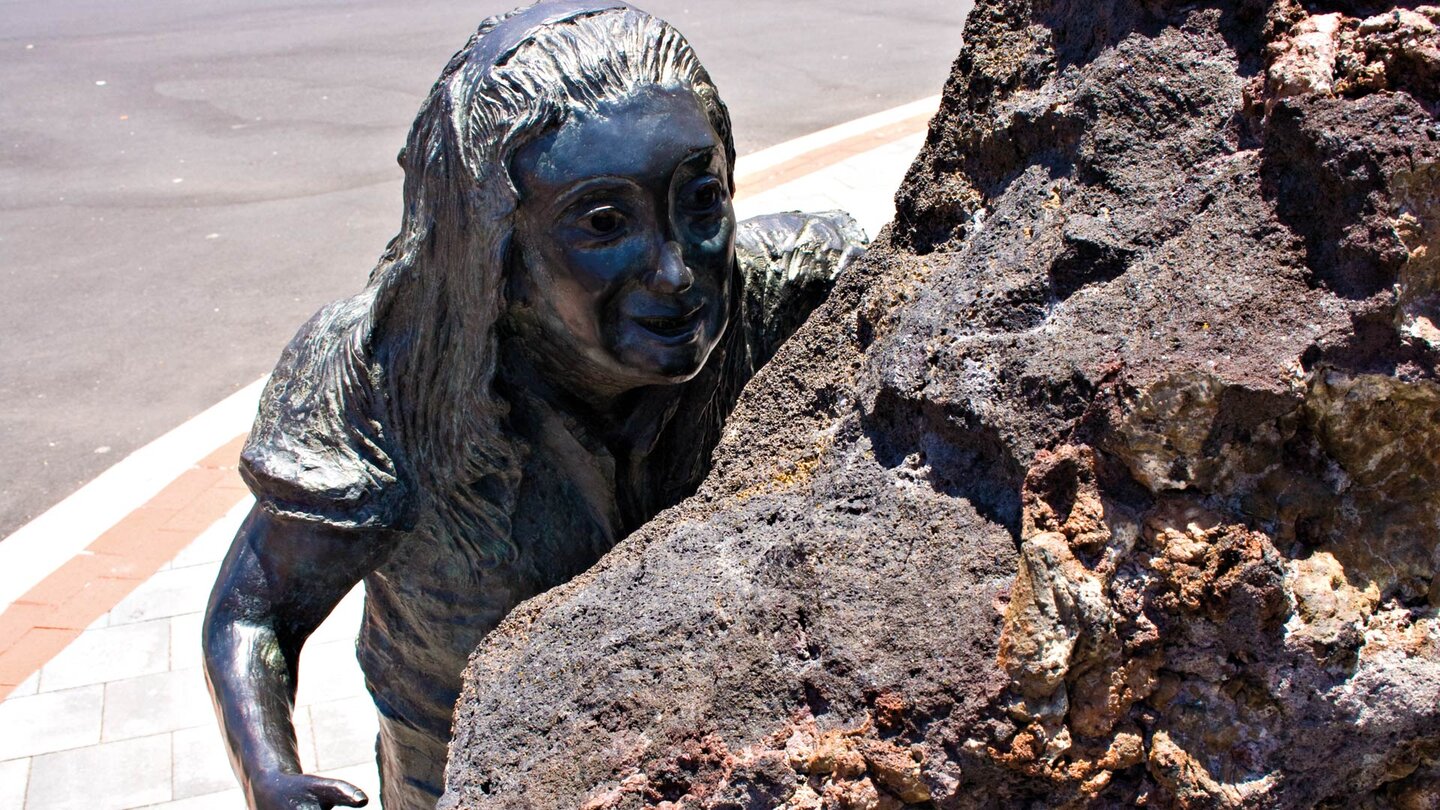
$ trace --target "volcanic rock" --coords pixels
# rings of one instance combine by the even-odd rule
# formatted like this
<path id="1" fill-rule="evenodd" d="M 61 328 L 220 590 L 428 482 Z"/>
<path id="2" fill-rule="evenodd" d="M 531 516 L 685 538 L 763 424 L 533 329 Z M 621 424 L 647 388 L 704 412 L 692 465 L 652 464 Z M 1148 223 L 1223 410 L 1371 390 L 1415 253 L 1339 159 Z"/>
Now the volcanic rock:
<path id="1" fill-rule="evenodd" d="M 1440 297 L 1440 9 L 1342 1 L 980 0 L 924 150 L 899 191 L 897 220 L 745 393 L 700 492 L 624 541 L 587 574 L 521 607 L 475 652 L 457 714 L 444 808 L 619 808 L 1440 807 Z"/>

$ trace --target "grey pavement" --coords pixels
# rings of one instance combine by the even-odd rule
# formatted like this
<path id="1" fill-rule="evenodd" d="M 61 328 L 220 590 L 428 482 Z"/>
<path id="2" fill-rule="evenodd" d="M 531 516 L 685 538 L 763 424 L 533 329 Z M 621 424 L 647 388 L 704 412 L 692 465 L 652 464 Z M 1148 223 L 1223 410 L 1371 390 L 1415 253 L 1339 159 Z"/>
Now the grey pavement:
<path id="1" fill-rule="evenodd" d="M 441 66 L 485 15 L 511 7 L 511 1 L 247 0 L 101 2 L 97 0 L 0 0 L 0 343 L 0 538 L 56 502 L 110 464 L 269 370 L 287 338 L 319 305 L 357 290 L 398 223 L 400 174 L 393 159 L 414 113 Z M 688 34 L 732 109 L 742 153 L 940 92 L 959 43 L 967 1 L 766 0 L 640 0 Z"/>

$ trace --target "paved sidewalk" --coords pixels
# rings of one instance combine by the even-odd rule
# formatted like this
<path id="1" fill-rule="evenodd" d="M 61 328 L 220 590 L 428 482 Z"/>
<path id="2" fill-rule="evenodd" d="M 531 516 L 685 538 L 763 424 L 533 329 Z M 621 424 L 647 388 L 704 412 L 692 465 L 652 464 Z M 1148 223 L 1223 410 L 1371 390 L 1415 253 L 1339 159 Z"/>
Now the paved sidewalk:
<path id="1" fill-rule="evenodd" d="M 202 674 L 199 643 L 201 612 L 231 539 L 252 502 L 247 496 L 132 594 L 90 626 L 80 636 L 20 687 L 0 707 L 0 808 L 59 810 L 120 810 L 142 807 L 235 810 L 245 806 L 223 749 Z M 354 639 L 360 616 L 362 592 L 358 587 L 309 640 L 302 657 L 296 719 L 302 762 L 307 770 L 351 781 L 374 796 L 379 785 L 373 761 L 375 715 L 354 656 Z"/>
<path id="2" fill-rule="evenodd" d="M 21 593 L 0 615 L 0 696 L 8 695 L 0 705 L 0 810 L 128 810 L 132 808 L 243 810 L 244 804 L 227 761 L 205 687 L 199 649 L 201 614 L 221 561 L 252 500 L 239 487 L 232 461 L 238 446 L 233 436 L 221 436 L 212 446 L 229 443 L 170 483 L 57 568 L 26 574 L 0 568 L 0 592 Z M 893 214 L 893 194 L 924 139 L 923 122 L 938 100 L 902 107 L 903 115 L 874 116 L 740 160 L 740 217 L 773 211 L 843 209 L 854 213 L 872 238 Z M 308 642 L 303 656 L 295 722 L 306 771 L 348 780 L 378 800 L 378 781 L 373 760 L 376 719 L 353 653 L 363 594 L 358 587 Z"/>

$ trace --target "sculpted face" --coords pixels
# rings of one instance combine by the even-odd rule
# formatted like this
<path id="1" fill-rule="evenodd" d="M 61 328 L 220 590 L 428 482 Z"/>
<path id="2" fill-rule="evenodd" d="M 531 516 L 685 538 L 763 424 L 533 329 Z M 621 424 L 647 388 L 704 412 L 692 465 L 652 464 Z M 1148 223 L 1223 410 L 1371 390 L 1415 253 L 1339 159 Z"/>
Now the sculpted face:
<path id="1" fill-rule="evenodd" d="M 556 130 L 520 149 L 512 163 L 512 176 L 521 195 L 515 233 L 522 266 L 513 271 L 510 285 L 511 319 L 544 359 L 547 368 L 576 393 L 610 395 L 644 385 L 679 383 L 698 373 L 726 328 L 735 230 L 724 145 L 691 92 L 650 87 L 604 105 L 595 113 L 577 113 Z"/>

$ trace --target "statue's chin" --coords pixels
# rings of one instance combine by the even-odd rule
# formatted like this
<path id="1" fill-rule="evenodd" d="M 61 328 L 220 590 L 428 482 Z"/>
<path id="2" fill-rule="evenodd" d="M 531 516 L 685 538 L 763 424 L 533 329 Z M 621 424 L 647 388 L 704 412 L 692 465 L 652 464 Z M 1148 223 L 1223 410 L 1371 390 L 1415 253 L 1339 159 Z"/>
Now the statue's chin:
<path id="1" fill-rule="evenodd" d="M 706 340 L 680 346 L 662 347 L 647 346 L 641 351 L 632 350 L 620 355 L 622 364 L 649 384 L 680 384 L 693 379 L 704 366 L 714 346 L 714 342 Z"/>
<path id="2" fill-rule="evenodd" d="M 622 358 L 622 363 L 634 381 L 641 385 L 672 385 L 687 382 L 695 377 L 703 366 L 709 352 L 707 347 L 705 351 L 650 353 L 637 357 L 634 353 Z"/>

